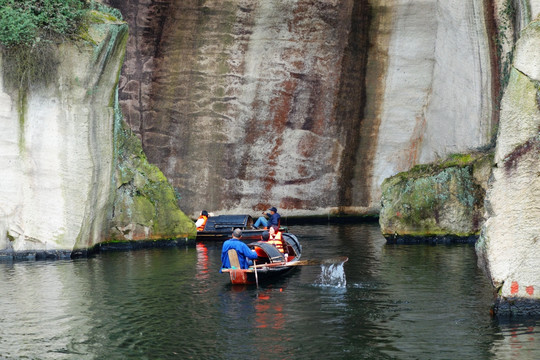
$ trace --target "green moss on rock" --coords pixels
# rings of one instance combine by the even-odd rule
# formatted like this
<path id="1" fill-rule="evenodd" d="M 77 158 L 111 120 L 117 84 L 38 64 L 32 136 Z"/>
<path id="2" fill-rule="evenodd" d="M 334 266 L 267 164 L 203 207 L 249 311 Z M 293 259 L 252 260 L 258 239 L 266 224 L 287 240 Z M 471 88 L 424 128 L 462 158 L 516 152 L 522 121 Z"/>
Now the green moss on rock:
<path id="1" fill-rule="evenodd" d="M 117 156 L 116 176 L 117 190 L 111 227 L 110 241 L 171 239 L 182 238 L 196 238 L 195 224 L 178 207 L 174 190 L 162 172 L 155 166 L 149 163 L 144 153 L 139 138 L 128 129 L 121 118 L 116 120 L 115 128 L 115 144 Z"/>
<path id="2" fill-rule="evenodd" d="M 132 214 L 137 223 L 146 226 L 152 226 L 155 213 L 155 208 L 151 201 L 147 198 L 141 195 L 133 197 L 133 209 Z"/>
<path id="3" fill-rule="evenodd" d="M 383 235 L 388 236 L 402 235 L 423 237 L 444 236 L 460 236 L 465 237 L 479 234 L 483 219 L 483 202 L 492 160 L 492 154 L 470 153 L 453 155 L 444 161 L 439 163 L 416 166 L 408 172 L 403 172 L 385 180 L 382 185 L 382 207 L 379 219 Z"/>

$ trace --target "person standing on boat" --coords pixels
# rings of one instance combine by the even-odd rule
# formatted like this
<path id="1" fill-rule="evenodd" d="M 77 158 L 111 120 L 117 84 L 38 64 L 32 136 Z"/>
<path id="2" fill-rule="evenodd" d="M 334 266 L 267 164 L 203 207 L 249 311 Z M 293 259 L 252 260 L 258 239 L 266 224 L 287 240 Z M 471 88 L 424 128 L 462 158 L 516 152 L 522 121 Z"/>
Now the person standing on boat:
<path id="1" fill-rule="evenodd" d="M 200 215 L 198 219 L 195 224 L 196 226 L 197 231 L 203 231 L 206 223 L 209 216 L 208 212 L 206 210 L 202 210 Z"/>
<path id="2" fill-rule="evenodd" d="M 264 213 L 262 214 L 268 216 L 268 220 L 265 216 L 260 216 L 257 220 L 253 226 L 256 230 L 259 226 L 263 225 L 265 227 L 274 227 L 277 232 L 279 230 L 280 220 L 280 215 L 275 207 L 271 207 L 269 210 L 270 212 L 265 214 Z"/>
<path id="3" fill-rule="evenodd" d="M 224 242 L 223 244 L 221 256 L 222 264 L 222 268 L 231 268 L 230 262 L 228 254 L 228 250 L 233 249 L 237 252 L 238 257 L 241 269 L 248 269 L 252 262 L 250 261 L 258 258 L 257 252 L 251 249 L 244 243 L 240 239 L 242 236 L 242 229 L 235 229 L 232 234 L 232 238 Z"/>

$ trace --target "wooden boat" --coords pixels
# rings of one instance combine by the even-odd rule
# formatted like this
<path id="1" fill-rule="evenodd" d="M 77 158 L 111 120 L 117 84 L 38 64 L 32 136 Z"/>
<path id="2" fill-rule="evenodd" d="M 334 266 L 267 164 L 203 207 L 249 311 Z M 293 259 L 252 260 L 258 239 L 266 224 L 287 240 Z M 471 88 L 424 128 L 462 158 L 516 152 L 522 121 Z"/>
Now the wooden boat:
<path id="1" fill-rule="evenodd" d="M 232 269 L 222 269 L 222 273 L 228 273 L 232 284 L 254 284 L 267 281 L 283 275 L 296 267 L 300 262 L 302 248 L 296 236 L 289 233 L 283 233 L 282 238 L 286 241 L 288 252 L 288 257 L 286 261 L 284 254 L 279 251 L 275 246 L 269 243 L 261 241 L 248 244 L 248 246 L 254 249 L 258 255 L 258 259 L 254 262 L 255 264 L 247 269 L 240 269 L 238 258 L 235 249 L 229 250 L 229 258 L 233 267 Z"/>
<path id="2" fill-rule="evenodd" d="M 230 238 L 234 229 L 238 228 L 242 230 L 242 241 L 254 241 L 260 239 L 264 229 L 253 229 L 254 220 L 250 215 L 219 215 L 217 216 L 212 216 L 208 218 L 203 231 L 197 231 L 197 241 L 205 241 L 210 240 L 223 241 Z M 287 228 L 279 228 L 282 233 L 287 232 Z"/>

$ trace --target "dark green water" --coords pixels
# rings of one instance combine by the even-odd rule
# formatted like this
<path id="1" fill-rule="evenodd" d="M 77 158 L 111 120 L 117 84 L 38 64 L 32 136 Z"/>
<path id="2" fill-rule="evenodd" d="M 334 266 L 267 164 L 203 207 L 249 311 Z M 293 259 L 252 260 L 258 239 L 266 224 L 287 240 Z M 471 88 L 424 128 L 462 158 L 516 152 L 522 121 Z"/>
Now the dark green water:
<path id="1" fill-rule="evenodd" d="M 386 245 L 376 224 L 358 225 L 291 226 L 290 231 L 298 235 L 304 249 L 303 259 L 320 259 L 345 255 L 351 260 L 332 269 L 316 266 L 302 267 L 276 283 L 259 287 L 230 287 L 226 275 L 219 273 L 221 243 L 195 247 L 103 253 L 91 258 L 72 261 L 0 263 L 0 358 L 55 359 L 401 359 L 540 359 L 540 334 L 536 320 L 519 323 L 501 323 L 490 318 L 491 288 L 476 264 L 475 248 L 470 245 L 440 246 L 406 245 Z"/>

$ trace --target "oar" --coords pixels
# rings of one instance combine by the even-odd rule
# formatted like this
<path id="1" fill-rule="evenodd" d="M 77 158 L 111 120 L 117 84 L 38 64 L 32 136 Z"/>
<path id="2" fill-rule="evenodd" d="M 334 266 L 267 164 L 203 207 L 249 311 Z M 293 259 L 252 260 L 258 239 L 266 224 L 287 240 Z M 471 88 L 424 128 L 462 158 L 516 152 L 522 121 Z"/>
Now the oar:
<path id="1" fill-rule="evenodd" d="M 285 262 L 274 263 L 264 264 L 260 264 L 257 266 L 254 265 L 254 267 L 262 268 L 263 267 L 289 266 L 303 266 L 318 265 L 322 265 L 338 263 L 343 263 L 348 261 L 348 257 L 342 256 L 344 257 L 333 258 L 321 260 L 314 259 L 310 260 L 301 260 L 294 262 L 289 262 L 285 263 Z"/>
<path id="2" fill-rule="evenodd" d="M 348 257 L 344 256 L 341 257 L 324 259 L 322 260 L 313 259 L 309 260 L 302 260 L 298 261 L 299 265 L 322 265 L 338 263 L 343 263 L 348 261 Z"/>
<path id="3" fill-rule="evenodd" d="M 341 263 L 348 261 L 348 257 L 339 257 L 337 258 L 332 258 L 320 260 L 316 259 L 306 260 L 300 260 L 296 262 L 288 263 L 287 262 L 287 266 L 291 265 L 292 266 L 298 266 L 323 265 Z"/>
<path id="4" fill-rule="evenodd" d="M 256 262 L 257 261 L 253 260 L 253 265 L 255 274 L 256 284 L 257 289 L 258 287 L 258 275 L 256 267 Z"/>

